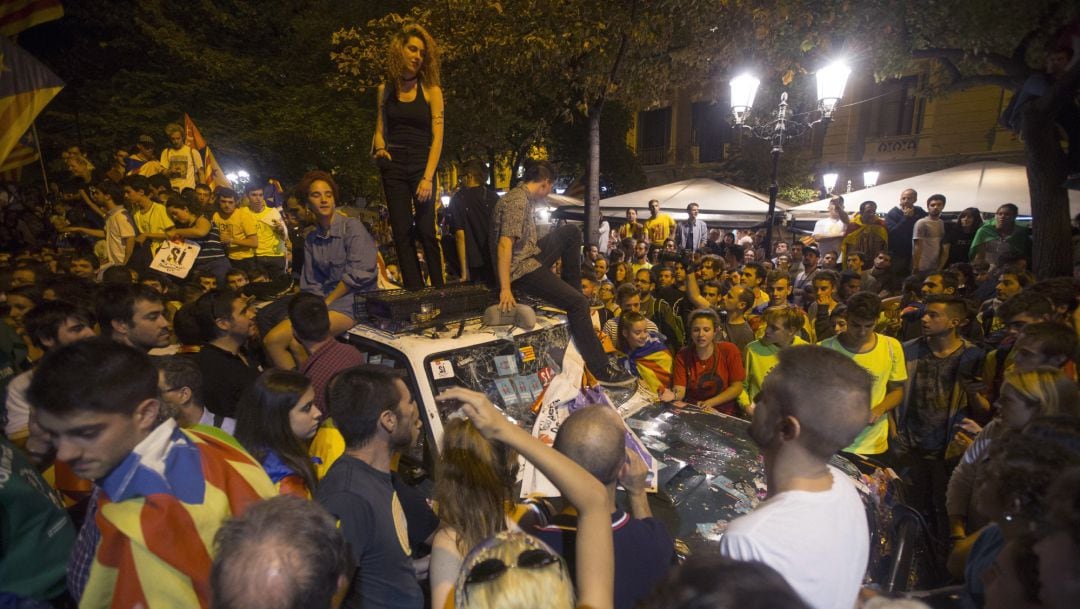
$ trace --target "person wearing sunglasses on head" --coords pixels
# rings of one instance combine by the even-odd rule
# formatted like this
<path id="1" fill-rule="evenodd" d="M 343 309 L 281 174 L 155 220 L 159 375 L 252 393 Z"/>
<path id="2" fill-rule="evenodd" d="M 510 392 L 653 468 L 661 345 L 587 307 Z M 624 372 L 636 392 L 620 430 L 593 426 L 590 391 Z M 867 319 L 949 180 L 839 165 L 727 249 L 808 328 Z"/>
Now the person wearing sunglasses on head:
<path id="1" fill-rule="evenodd" d="M 440 401 L 457 400 L 462 403 L 461 411 L 485 438 L 499 442 L 521 454 L 554 483 L 563 495 L 578 511 L 576 555 L 576 594 L 565 564 L 547 545 L 521 532 L 503 532 L 479 546 L 466 557 L 455 586 L 455 606 L 459 609 L 499 608 L 503 609 L 526 608 L 535 609 L 585 607 L 592 609 L 613 609 L 614 553 L 607 493 L 601 482 L 572 460 L 556 451 L 511 422 L 493 406 L 484 394 L 454 386 L 436 397 Z"/>

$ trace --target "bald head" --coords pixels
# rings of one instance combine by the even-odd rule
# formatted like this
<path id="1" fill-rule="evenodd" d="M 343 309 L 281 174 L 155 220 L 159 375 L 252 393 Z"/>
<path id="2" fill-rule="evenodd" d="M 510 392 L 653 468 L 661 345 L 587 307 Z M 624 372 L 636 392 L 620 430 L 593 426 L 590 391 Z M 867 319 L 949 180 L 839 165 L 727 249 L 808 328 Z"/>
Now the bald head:
<path id="1" fill-rule="evenodd" d="M 228 521 L 219 530 L 215 538 L 217 553 L 212 569 L 211 583 L 214 609 L 330 609 L 348 570 L 348 549 L 334 519 L 316 503 L 291 496 L 279 496 L 252 505 L 243 517 Z"/>
<path id="2" fill-rule="evenodd" d="M 613 485 L 617 481 L 620 470 L 626 458 L 625 447 L 625 430 L 621 418 L 614 409 L 603 405 L 591 405 L 574 412 L 567 418 L 559 429 L 554 444 L 554 448 L 580 465 L 605 485 Z"/>

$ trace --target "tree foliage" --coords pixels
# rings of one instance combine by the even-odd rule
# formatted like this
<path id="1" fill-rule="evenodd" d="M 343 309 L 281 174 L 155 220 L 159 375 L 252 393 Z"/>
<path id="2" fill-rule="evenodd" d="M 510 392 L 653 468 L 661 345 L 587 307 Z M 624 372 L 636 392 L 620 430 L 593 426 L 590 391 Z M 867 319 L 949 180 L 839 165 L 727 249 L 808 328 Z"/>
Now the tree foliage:
<path id="1" fill-rule="evenodd" d="M 101 0 L 65 3 L 66 18 L 28 31 L 20 40 L 59 75 L 68 85 L 38 121 L 39 132 L 53 159 L 62 147 L 78 143 L 94 152 L 97 164 L 105 163 L 113 150 L 133 144 L 138 133 L 150 133 L 164 146 L 163 125 L 180 120 L 185 112 L 193 118 L 225 169 L 244 167 L 254 176 L 294 181 L 308 168 L 332 169 L 352 195 L 382 196 L 366 151 L 373 123 L 372 102 L 360 95 L 333 91 L 326 85 L 336 72 L 329 58 L 329 33 L 352 18 L 364 19 L 373 12 L 405 6 L 400 2 L 383 2 L 380 7 L 360 2 L 341 3 L 324 0 L 227 0 L 186 2 Z"/>

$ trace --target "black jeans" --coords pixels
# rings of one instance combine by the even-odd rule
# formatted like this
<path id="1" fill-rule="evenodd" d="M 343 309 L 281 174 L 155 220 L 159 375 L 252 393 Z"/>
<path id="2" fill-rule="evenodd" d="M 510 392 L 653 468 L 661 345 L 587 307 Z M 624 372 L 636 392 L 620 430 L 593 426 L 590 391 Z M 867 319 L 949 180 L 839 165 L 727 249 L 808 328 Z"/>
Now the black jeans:
<path id="1" fill-rule="evenodd" d="M 284 276 L 287 268 L 285 256 L 260 256 L 256 255 L 255 260 L 256 266 L 266 271 L 272 281 Z"/>
<path id="2" fill-rule="evenodd" d="M 541 252 L 538 258 L 541 267 L 515 280 L 512 286 L 530 295 L 547 301 L 559 308 L 566 310 L 571 335 L 588 368 L 596 375 L 607 369 L 608 360 L 602 345 L 593 328 L 588 300 L 581 292 L 580 257 L 582 238 L 580 230 L 575 226 L 568 225 L 555 229 L 537 242 Z M 560 258 L 562 262 L 562 279 L 551 273 L 550 267 Z"/>
<path id="3" fill-rule="evenodd" d="M 436 235 L 435 199 L 437 188 L 433 179 L 432 186 L 432 199 L 424 202 L 414 200 L 414 195 L 426 168 L 428 149 L 416 150 L 407 148 L 389 147 L 392 160 L 380 159 L 379 164 L 398 263 L 405 289 L 418 290 L 424 287 L 415 244 L 417 237 L 421 242 L 432 286 L 441 288 L 444 284 L 442 265 L 442 253 Z"/>

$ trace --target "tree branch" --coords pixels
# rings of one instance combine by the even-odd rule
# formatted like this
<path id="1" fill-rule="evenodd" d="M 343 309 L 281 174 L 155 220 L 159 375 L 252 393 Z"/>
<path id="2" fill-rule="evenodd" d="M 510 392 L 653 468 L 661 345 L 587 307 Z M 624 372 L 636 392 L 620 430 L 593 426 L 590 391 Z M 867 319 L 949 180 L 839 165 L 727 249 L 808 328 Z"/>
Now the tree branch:
<path id="1" fill-rule="evenodd" d="M 961 49 L 928 47 L 923 49 L 914 49 L 911 53 L 914 58 L 921 59 L 933 59 L 939 61 L 955 79 L 963 78 L 957 65 L 968 59 L 981 59 L 1002 70 L 1007 75 L 1013 78 L 1023 78 L 1030 74 L 1031 68 L 1025 63 L 998 53 L 991 53 L 976 55 L 971 54 Z"/>
<path id="2" fill-rule="evenodd" d="M 997 75 L 981 74 L 979 75 L 967 76 L 954 81 L 944 88 L 948 91 L 959 91 L 978 86 L 995 86 L 1004 88 L 1008 90 L 1016 90 L 1022 85 L 1022 81 L 1014 77 L 1005 75 Z"/>

